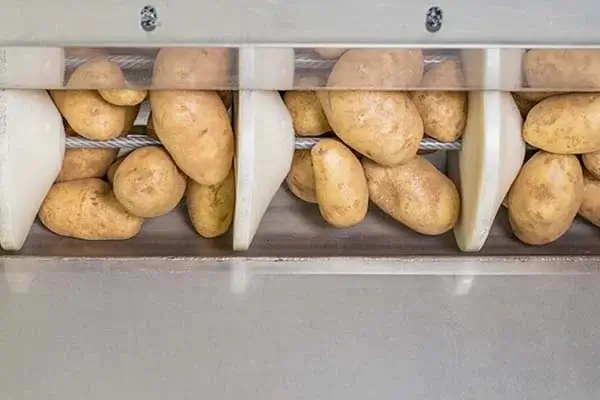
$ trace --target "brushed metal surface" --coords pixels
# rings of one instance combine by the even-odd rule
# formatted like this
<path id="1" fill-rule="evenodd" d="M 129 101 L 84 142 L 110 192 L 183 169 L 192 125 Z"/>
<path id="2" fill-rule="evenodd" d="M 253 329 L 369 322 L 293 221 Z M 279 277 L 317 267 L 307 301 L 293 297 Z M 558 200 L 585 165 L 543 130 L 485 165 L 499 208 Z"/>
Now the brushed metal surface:
<path id="1" fill-rule="evenodd" d="M 144 46 L 174 44 L 242 45 L 250 44 L 311 46 L 320 44 L 456 46 L 469 45 L 545 45 L 600 45 L 600 15 L 598 2 L 590 0 L 571 0 L 567 6 L 563 0 L 534 0 L 525 2 L 516 0 L 490 0 L 483 2 L 472 0 L 428 2 L 420 0 L 376 0 L 367 2 L 360 0 L 256 0 L 241 3 L 237 0 L 207 1 L 162 0 L 151 4 L 156 7 L 159 19 L 158 27 L 150 33 L 140 28 L 140 10 L 149 3 L 145 0 L 122 1 L 106 0 L 80 0 L 75 4 L 70 0 L 56 0 L 50 3 L 42 0 L 22 0 L 17 2 L 4 2 L 0 20 L 2 28 L 1 45 L 83 45 Z M 441 29 L 436 33 L 429 33 L 425 26 L 426 13 L 433 4 L 442 8 L 444 17 Z"/>

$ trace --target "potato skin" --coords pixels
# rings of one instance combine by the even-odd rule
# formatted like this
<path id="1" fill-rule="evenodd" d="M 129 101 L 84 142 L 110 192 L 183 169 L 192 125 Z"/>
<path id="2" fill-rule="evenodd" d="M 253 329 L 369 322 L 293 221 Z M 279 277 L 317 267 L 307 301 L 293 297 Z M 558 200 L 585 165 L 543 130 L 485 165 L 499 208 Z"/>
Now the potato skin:
<path id="1" fill-rule="evenodd" d="M 580 93 L 555 96 L 544 99 L 530 110 L 523 127 L 523 137 L 525 141 L 533 146 L 551 153 L 564 154 L 577 154 L 594 152 L 600 150 L 600 95 L 593 93 Z"/>
<path id="2" fill-rule="evenodd" d="M 399 165 L 410 160 L 416 155 L 423 137 L 423 122 L 417 108 L 406 93 L 400 92 L 365 91 L 319 91 L 317 94 L 333 130 L 342 141 L 355 150 L 380 164 L 387 166 Z"/>
<path id="3" fill-rule="evenodd" d="M 225 180 L 215 185 L 202 185 L 190 180 L 186 191 L 186 199 L 188 214 L 197 233 L 206 238 L 212 238 L 220 236 L 227 232 L 233 219 L 235 204 L 235 178 L 233 169 L 231 169 Z"/>
<path id="4" fill-rule="evenodd" d="M 582 159 L 584 166 L 589 173 L 597 179 L 600 179 L 600 151 L 595 151 L 597 152 L 587 153 L 582 155 Z"/>
<path id="5" fill-rule="evenodd" d="M 310 150 L 313 164 L 316 196 L 321 214 L 325 221 L 334 226 L 340 228 L 353 226 L 362 221 L 366 215 L 369 201 L 367 184 L 362 166 L 352 151 L 335 139 L 323 139 Z"/>
<path id="6" fill-rule="evenodd" d="M 291 167 L 286 179 L 286 182 L 290 190 L 295 196 L 304 201 L 311 203 L 317 203 L 317 200 L 315 188 L 315 182 L 312 159 L 311 154 L 311 150 L 295 150 Z"/>
<path id="7" fill-rule="evenodd" d="M 583 199 L 579 211 L 580 215 L 591 223 L 600 228 L 600 181 L 588 172 L 584 170 L 583 177 Z"/>
<path id="8" fill-rule="evenodd" d="M 394 50 L 372 49 L 352 49 L 345 52 L 338 60 L 331 71 L 328 81 L 328 86 L 332 87 L 352 89 L 362 88 L 385 89 L 398 89 L 418 87 L 423 76 L 424 64 L 423 52 L 419 49 L 398 49 Z"/>
<path id="9" fill-rule="evenodd" d="M 451 142 L 461 137 L 465 129 L 467 117 L 467 93 L 462 91 L 441 91 L 430 90 L 410 92 L 411 98 L 422 117 L 425 134 L 443 142 Z M 449 60 L 441 63 L 426 72 L 421 83 L 421 87 L 444 88 L 459 88 L 464 87 L 464 79 L 456 61 Z"/>
<path id="10" fill-rule="evenodd" d="M 222 101 L 215 91 L 152 91 L 150 95 L 154 131 L 179 168 L 190 178 L 203 185 L 214 185 L 224 180 L 228 174 L 231 166 L 234 152 L 234 137 L 229 117 Z"/>
<path id="11" fill-rule="evenodd" d="M 600 87 L 600 50 L 576 49 L 532 49 L 525 54 L 523 64 L 527 81 L 530 87 L 537 88 L 544 88 L 557 89 L 562 88 L 569 89 L 596 88 Z"/>
<path id="12" fill-rule="evenodd" d="M 447 232 L 454 227 L 458 219 L 460 211 L 460 197 L 455 184 L 424 157 L 416 156 L 409 162 L 401 166 L 385 167 L 377 164 L 367 159 L 362 160 L 368 184 L 370 200 L 387 214 L 414 231 L 426 235 L 439 235 Z"/>
<path id="13" fill-rule="evenodd" d="M 140 89 L 99 89 L 99 94 L 108 102 L 114 105 L 123 106 L 134 106 L 139 104 L 144 101 L 147 95 L 147 91 Z"/>
<path id="14" fill-rule="evenodd" d="M 66 149 L 61 170 L 56 178 L 56 182 L 68 181 L 87 178 L 100 178 L 106 175 L 107 172 L 117 155 L 119 149 L 103 149 L 77 148 L 75 149 Z"/>
<path id="15" fill-rule="evenodd" d="M 525 163 L 510 189 L 508 196 L 508 208 L 509 222 L 515 236 L 523 242 L 532 245 L 541 245 L 555 241 L 568 230 L 580 207 L 583 197 L 583 182 L 582 169 L 576 156 L 555 154 L 539 151 Z"/>
<path id="16" fill-rule="evenodd" d="M 71 75 L 68 80 L 67 87 L 75 89 L 101 89 L 120 88 L 124 87 L 125 83 L 124 75 L 118 64 L 103 57 L 95 57 L 79 66 Z"/>
<path id="17" fill-rule="evenodd" d="M 182 175 L 166 151 L 162 148 L 149 146 L 137 149 L 130 153 L 117 167 L 112 181 L 114 193 L 116 198 L 130 214 L 145 218 L 151 218 L 163 215 L 174 209 L 180 202 L 185 192 L 187 181 L 186 177 Z"/>
<path id="18" fill-rule="evenodd" d="M 289 111 L 292 118 L 294 129 L 298 136 L 319 136 L 332 130 L 328 122 L 322 107 L 314 91 L 289 91 L 284 94 L 283 99 L 285 104 Z"/>
<path id="19" fill-rule="evenodd" d="M 109 184 L 97 178 L 84 179 L 57 183 L 53 185 L 46 197 L 39 211 L 39 217 L 44 226 L 58 235 L 87 240 L 122 240 L 131 238 L 139 232 L 143 223 L 143 219 L 130 215 L 116 199 L 110 188 Z"/>
<path id="20" fill-rule="evenodd" d="M 231 51 L 227 48 L 201 48 L 193 47 L 187 48 L 167 47 L 160 50 L 155 59 L 153 75 L 153 87 L 161 89 L 199 89 L 213 87 L 224 87 L 228 85 L 231 57 Z"/>
<path id="21" fill-rule="evenodd" d="M 107 102 L 95 90 L 55 90 L 49 92 L 61 114 L 76 133 L 86 138 L 93 140 L 106 140 L 118 137 L 124 130 L 126 119 L 126 108 L 115 106 Z"/>

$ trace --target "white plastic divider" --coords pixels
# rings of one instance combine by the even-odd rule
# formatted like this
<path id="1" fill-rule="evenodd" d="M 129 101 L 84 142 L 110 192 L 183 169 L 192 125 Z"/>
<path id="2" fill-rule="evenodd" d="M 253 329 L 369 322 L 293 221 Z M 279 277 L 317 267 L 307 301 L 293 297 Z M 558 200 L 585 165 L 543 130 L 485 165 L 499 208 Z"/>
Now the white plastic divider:
<path id="1" fill-rule="evenodd" d="M 45 47 L 2 47 L 0 50 L 0 85 L 3 87 L 20 88 L 25 84 L 27 88 L 49 88 L 62 87 L 65 73 L 65 57 L 63 48 Z"/>
<path id="2" fill-rule="evenodd" d="M 289 89 L 293 88 L 295 72 L 295 50 L 292 48 L 269 48 L 243 47 L 239 49 L 238 58 L 239 90 L 252 89 L 263 89 L 268 90 L 274 88 L 281 90 Z"/>
<path id="3" fill-rule="evenodd" d="M 61 168 L 65 147 L 65 133 L 61 116 L 47 92 L 43 90 L 0 90 L 0 245 L 5 250 L 20 250 L 28 235 L 42 202 L 55 180 Z"/>
<path id="4" fill-rule="evenodd" d="M 474 91 L 469 93 L 468 120 L 462 140 L 462 149 L 458 152 L 450 152 L 448 159 L 448 171 L 451 178 L 456 182 L 461 194 L 461 215 L 454 231 L 455 238 L 460 249 L 467 252 L 479 251 L 485 243 L 502 202 L 524 161 L 526 146 L 521 133 L 523 120 L 510 92 L 490 91 Z M 483 79 L 488 87 L 498 87 L 502 84 L 512 87 L 519 87 L 521 82 L 522 52 L 511 49 L 490 49 L 468 59 L 466 69 L 468 79 Z M 469 75 L 468 71 L 484 71 L 481 73 Z"/>

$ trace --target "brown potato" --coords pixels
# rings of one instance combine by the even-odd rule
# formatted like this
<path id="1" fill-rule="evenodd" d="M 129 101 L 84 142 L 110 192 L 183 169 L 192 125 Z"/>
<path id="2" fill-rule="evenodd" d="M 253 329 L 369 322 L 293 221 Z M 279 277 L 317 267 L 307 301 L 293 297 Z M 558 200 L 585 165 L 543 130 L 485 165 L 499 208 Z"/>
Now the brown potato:
<path id="1" fill-rule="evenodd" d="M 385 167 L 377 164 L 367 159 L 362 160 L 368 184 L 370 200 L 386 213 L 411 229 L 424 235 L 440 235 L 452 229 L 458 220 L 460 209 L 460 197 L 455 184 L 424 157 L 416 156 L 409 162 L 401 166 Z"/>
<path id="2" fill-rule="evenodd" d="M 126 119 L 126 108 L 115 106 L 103 100 L 96 90 L 52 90 L 50 93 L 59 111 L 68 123 L 76 133 L 86 138 L 93 140 L 106 140 L 118 137 L 124 130 Z"/>
<path id="3" fill-rule="evenodd" d="M 75 148 L 66 150 L 64 155 L 62 167 L 56 180 L 57 182 L 74 180 L 88 178 L 100 178 L 106 175 L 109 168 L 117 156 L 118 149 L 113 149 Z"/>
<path id="4" fill-rule="evenodd" d="M 329 59 L 336 59 L 340 57 L 346 50 L 345 48 L 316 48 L 315 47 L 314 52 L 322 58 Z"/>
<path id="5" fill-rule="evenodd" d="M 111 61 L 104 57 L 95 57 L 79 66 L 71 75 L 68 80 L 67 87 L 75 89 L 95 89 L 122 88 L 125 84 L 124 74 L 117 63 Z"/>
<path id="6" fill-rule="evenodd" d="M 570 89 L 595 88 L 600 87 L 600 50 L 584 49 L 532 49 L 527 52 L 524 57 L 524 70 L 529 86 L 535 88 L 542 88 L 557 89 L 561 88 Z"/>
<path id="7" fill-rule="evenodd" d="M 313 165 L 316 196 L 321 214 L 325 221 L 336 227 L 349 227 L 357 224 L 365 218 L 369 202 L 367 184 L 362 166 L 352 151 L 336 140 L 332 139 L 323 139 L 311 149 L 311 154 Z"/>
<path id="8" fill-rule="evenodd" d="M 322 105 L 328 120 L 335 134 L 350 147 L 380 164 L 388 166 L 398 165 L 409 161 L 416 155 L 423 137 L 423 122 L 416 107 L 407 94 L 402 92 L 360 91 L 318 91 L 317 95 Z"/>
<path id="9" fill-rule="evenodd" d="M 109 168 L 106 174 L 109 183 L 113 184 L 114 178 L 116 171 L 120 165 L 129 154 L 126 154 L 116 159 Z"/>
<path id="10" fill-rule="evenodd" d="M 115 196 L 118 200 L 130 214 L 145 218 L 151 218 L 163 215 L 174 209 L 182 199 L 186 189 L 187 179 L 180 172 L 168 153 L 163 148 L 150 146 L 137 149 L 132 152 L 117 166 L 112 182 Z"/>
<path id="11" fill-rule="evenodd" d="M 600 95 L 593 93 L 579 93 L 562 95 L 550 97 L 543 100 L 531 109 L 525 121 L 523 128 L 523 137 L 525 141 L 533 146 L 551 153 L 564 154 L 571 154 L 590 153 L 600 150 Z"/>
<path id="12" fill-rule="evenodd" d="M 332 130 L 328 122 L 322 107 L 314 91 L 289 91 L 284 94 L 283 99 L 289 111 L 292 118 L 294 129 L 297 135 L 302 136 L 319 136 Z"/>
<path id="13" fill-rule="evenodd" d="M 186 193 L 186 199 L 188 214 L 197 233 L 206 238 L 212 238 L 220 236 L 227 232 L 232 222 L 235 208 L 235 176 L 232 168 L 224 181 L 214 185 L 202 185 L 190 179 Z"/>
<path id="14" fill-rule="evenodd" d="M 510 225 L 516 237 L 526 244 L 537 245 L 547 244 L 556 240 L 568 230 L 580 207 L 583 196 L 583 184 L 582 169 L 576 156 L 553 154 L 540 151 L 525 163 L 511 187 L 508 196 L 508 209 Z"/>
<path id="15" fill-rule="evenodd" d="M 596 226 L 600 227 L 600 180 L 596 178 L 588 172 L 584 170 L 583 177 L 583 199 L 578 213 L 584 218 Z"/>
<path id="16" fill-rule="evenodd" d="M 442 142 L 451 142 L 461 137 L 465 129 L 467 116 L 467 92 L 459 91 L 449 91 L 445 90 L 439 91 L 428 90 L 411 92 L 411 97 L 423 120 L 424 133 Z M 464 88 L 464 79 L 459 67 L 455 61 L 447 60 L 430 69 L 424 76 L 420 86 L 427 88 Z"/>
<path id="17" fill-rule="evenodd" d="M 130 215 L 116 199 L 108 183 L 96 178 L 90 178 L 58 183 L 54 184 L 48 193 L 39 211 L 39 217 L 44 226 L 58 235 L 87 240 L 122 240 L 131 238 L 139 232 L 144 219 Z"/>
<path id="18" fill-rule="evenodd" d="M 230 74 L 231 50 L 227 48 L 199 48 L 195 47 L 183 48 L 169 47 L 160 49 L 156 57 L 153 74 L 153 87 L 163 89 L 201 89 L 227 86 Z"/>
<path id="19" fill-rule="evenodd" d="M 291 168 L 286 178 L 286 182 L 291 192 L 300 199 L 310 203 L 317 203 L 317 200 L 315 188 L 315 181 L 311 154 L 311 150 L 295 150 L 293 158 Z"/>
<path id="20" fill-rule="evenodd" d="M 147 95 L 147 91 L 140 89 L 129 89 L 99 89 L 99 94 L 108 102 L 114 105 L 123 106 L 134 106 L 139 104 L 144 101 Z"/>
<path id="21" fill-rule="evenodd" d="M 152 110 L 153 127 L 158 137 L 177 165 L 185 174 L 198 183 L 205 185 L 214 185 L 224 180 L 228 174 L 232 164 L 234 149 L 234 137 L 228 114 L 218 94 L 213 91 L 153 91 L 150 95 Z"/>
<path id="22" fill-rule="evenodd" d="M 582 155 L 582 160 L 585 167 L 595 178 L 600 179 L 600 151 L 595 151 L 597 152 L 587 153 Z"/>
<path id="23" fill-rule="evenodd" d="M 352 89 L 364 88 L 383 89 L 401 89 L 418 87 L 423 76 L 424 64 L 423 53 L 418 49 L 398 49 L 394 50 L 372 49 L 352 49 L 345 52 L 338 60 L 333 68 L 328 80 L 328 86 L 333 87 Z"/>

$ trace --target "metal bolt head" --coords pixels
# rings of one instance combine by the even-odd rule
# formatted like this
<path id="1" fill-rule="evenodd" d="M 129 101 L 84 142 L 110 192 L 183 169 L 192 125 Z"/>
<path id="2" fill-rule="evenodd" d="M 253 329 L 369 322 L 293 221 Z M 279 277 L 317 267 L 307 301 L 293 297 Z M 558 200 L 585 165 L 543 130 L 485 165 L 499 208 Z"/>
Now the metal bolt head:
<path id="1" fill-rule="evenodd" d="M 140 25 L 143 30 L 147 32 L 151 32 L 151 31 L 155 30 L 158 24 L 158 15 L 155 7 L 150 5 L 146 5 L 141 9 L 140 14 Z"/>
<path id="2" fill-rule="evenodd" d="M 426 14 L 425 23 L 426 30 L 430 32 L 434 33 L 440 30 L 442 26 L 443 18 L 443 12 L 441 8 L 437 6 L 433 6 L 428 9 Z"/>

